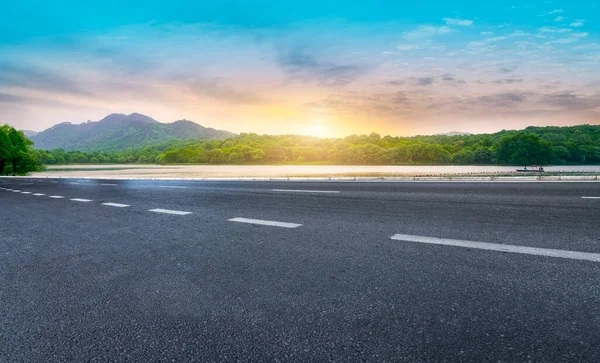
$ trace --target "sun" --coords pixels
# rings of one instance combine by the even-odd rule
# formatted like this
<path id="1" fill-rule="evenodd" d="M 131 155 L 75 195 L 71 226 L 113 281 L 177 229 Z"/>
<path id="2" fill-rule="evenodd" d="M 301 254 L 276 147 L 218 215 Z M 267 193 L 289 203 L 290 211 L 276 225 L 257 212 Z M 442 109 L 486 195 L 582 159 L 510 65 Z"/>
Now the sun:
<path id="1" fill-rule="evenodd" d="M 322 138 L 326 138 L 331 136 L 331 132 L 330 128 L 325 125 L 322 121 L 315 121 L 305 126 L 303 134 L 310 136 Z"/>
<path id="2" fill-rule="evenodd" d="M 310 126 L 309 133 L 311 136 L 320 137 L 325 137 L 327 136 L 327 132 L 326 127 L 320 124 L 315 124 Z"/>

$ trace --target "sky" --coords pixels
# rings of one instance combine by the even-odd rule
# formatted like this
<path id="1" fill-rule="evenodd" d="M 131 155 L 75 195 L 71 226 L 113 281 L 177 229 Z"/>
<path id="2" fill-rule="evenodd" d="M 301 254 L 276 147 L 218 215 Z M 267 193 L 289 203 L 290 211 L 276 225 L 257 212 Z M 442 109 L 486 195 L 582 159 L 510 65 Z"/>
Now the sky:
<path id="1" fill-rule="evenodd" d="M 374 132 L 402 136 L 458 131 L 480 133 L 542 125 L 600 124 L 600 0 L 460 1 L 410 0 L 350 1 L 346 0 L 262 1 L 241 0 L 209 1 L 158 1 L 7 0 L 0 3 L 0 124 L 7 123 L 21 129 L 42 130 L 62 122 L 78 123 L 102 118 L 110 113 L 143 113 L 163 122 L 185 119 L 207 126 L 239 133 L 298 134 L 331 137 Z"/>

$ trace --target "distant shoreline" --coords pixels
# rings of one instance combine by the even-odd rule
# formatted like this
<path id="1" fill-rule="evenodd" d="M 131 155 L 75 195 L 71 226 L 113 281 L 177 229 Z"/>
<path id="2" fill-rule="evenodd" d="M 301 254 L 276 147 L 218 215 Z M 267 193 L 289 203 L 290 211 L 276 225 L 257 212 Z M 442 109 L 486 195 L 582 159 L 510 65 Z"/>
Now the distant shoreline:
<path id="1" fill-rule="evenodd" d="M 358 166 L 336 165 L 170 165 L 166 166 L 156 165 L 124 164 L 108 165 L 74 165 L 49 166 L 47 171 L 31 173 L 30 176 L 43 177 L 106 178 L 141 179 L 153 179 L 160 178 L 175 179 L 268 178 L 318 178 L 322 179 L 335 178 L 384 178 L 441 177 L 446 178 L 467 177 L 488 178 L 497 177 L 596 176 L 600 175 L 600 166 L 583 165 L 577 166 L 554 166 L 546 167 L 547 173 L 516 173 L 517 166 L 484 166 L 444 165 Z"/>

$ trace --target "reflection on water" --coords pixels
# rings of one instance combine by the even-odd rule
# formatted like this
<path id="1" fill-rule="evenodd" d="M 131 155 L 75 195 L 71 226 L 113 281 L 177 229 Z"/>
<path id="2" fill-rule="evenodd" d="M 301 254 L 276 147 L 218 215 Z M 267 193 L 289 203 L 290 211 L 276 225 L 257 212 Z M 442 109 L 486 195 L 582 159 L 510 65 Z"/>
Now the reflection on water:
<path id="1" fill-rule="evenodd" d="M 398 175 L 427 175 L 460 174 L 507 173 L 516 171 L 517 167 L 508 166 L 454 166 L 450 165 L 438 166 L 348 166 L 326 165 L 201 165 L 168 166 L 147 165 L 70 165 L 66 166 L 49 166 L 47 172 L 32 173 L 39 176 L 92 177 L 171 177 L 175 178 L 184 177 L 194 178 L 209 177 L 267 177 L 290 176 L 355 175 L 367 174 Z M 584 166 L 553 166 L 545 167 L 546 172 L 591 172 L 600 173 L 600 165 L 586 165 Z"/>

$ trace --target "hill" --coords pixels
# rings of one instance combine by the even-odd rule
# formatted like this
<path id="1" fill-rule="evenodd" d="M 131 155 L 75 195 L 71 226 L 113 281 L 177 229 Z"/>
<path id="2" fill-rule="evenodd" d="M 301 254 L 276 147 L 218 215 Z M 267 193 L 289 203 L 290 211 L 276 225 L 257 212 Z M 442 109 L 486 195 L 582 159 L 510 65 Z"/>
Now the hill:
<path id="1" fill-rule="evenodd" d="M 446 133 L 441 133 L 435 135 L 442 136 L 465 136 L 472 135 L 471 133 L 455 131 L 451 131 Z"/>
<path id="2" fill-rule="evenodd" d="M 25 136 L 29 138 L 34 136 L 38 134 L 39 133 L 38 131 L 28 130 L 19 130 L 22 131 Z"/>
<path id="3" fill-rule="evenodd" d="M 112 151 L 136 148 L 163 143 L 175 140 L 182 140 L 203 138 L 212 139 L 221 139 L 234 136 L 231 132 L 204 127 L 191 121 L 181 120 L 170 123 L 161 123 L 148 116 L 137 113 L 133 113 L 129 115 L 121 114 L 111 114 L 99 121 L 89 121 L 81 124 L 63 123 L 54 126 L 30 137 L 36 148 L 49 150 L 59 148 L 67 150 L 90 151 Z"/>

